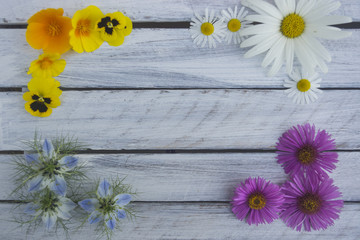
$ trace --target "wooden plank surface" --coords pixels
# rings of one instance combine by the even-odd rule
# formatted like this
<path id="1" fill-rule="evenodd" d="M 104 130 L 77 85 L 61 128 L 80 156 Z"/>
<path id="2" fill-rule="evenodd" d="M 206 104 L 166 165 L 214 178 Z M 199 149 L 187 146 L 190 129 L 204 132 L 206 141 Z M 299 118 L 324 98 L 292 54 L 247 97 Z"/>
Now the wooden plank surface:
<path id="1" fill-rule="evenodd" d="M 360 149 L 359 134 L 359 118 L 360 96 L 356 90 L 329 90 L 324 92 L 316 103 L 309 105 L 297 105 L 292 103 L 282 90 L 153 90 L 111 91 L 64 91 L 62 97 L 63 101 L 61 106 L 53 111 L 50 117 L 44 119 L 33 117 L 23 109 L 22 92 L 0 92 L 0 150 L 11 150 L 18 149 L 19 141 L 33 139 L 33 135 L 36 129 L 44 135 L 50 137 L 62 132 L 69 133 L 75 133 L 78 138 L 93 149 L 251 149 L 273 149 L 279 136 L 293 125 L 309 122 L 316 124 L 318 128 L 324 128 L 336 138 L 338 149 Z"/>
<path id="2" fill-rule="evenodd" d="M 106 176 L 107 178 L 119 176 L 121 178 L 126 176 L 126 183 L 131 183 L 138 192 L 137 200 L 142 201 L 228 201 L 232 198 L 235 187 L 250 176 L 254 177 L 261 176 L 277 184 L 285 183 L 287 176 L 280 165 L 276 163 L 276 153 L 224 153 L 222 154 L 105 154 L 82 154 L 78 156 L 81 162 L 87 162 L 89 178 L 96 179 Z M 340 152 L 337 167 L 331 175 L 343 195 L 343 199 L 347 201 L 360 201 L 360 188 L 354 188 L 354 183 L 360 182 L 360 170 L 358 166 L 358 161 L 360 157 L 360 152 Z M 3 186 L 0 190 L 0 199 L 11 200 L 15 197 L 8 198 L 13 188 L 11 177 L 14 173 L 14 168 L 11 164 L 14 156 L 10 155 L 0 155 L 0 181 Z"/>
<path id="3" fill-rule="evenodd" d="M 357 240 L 360 235 L 360 204 L 345 204 L 340 215 L 340 219 L 335 221 L 335 225 L 330 227 L 325 231 L 302 232 L 300 233 L 289 228 L 280 220 L 276 220 L 272 224 L 256 226 L 250 226 L 246 223 L 237 220 L 231 212 L 230 205 L 226 203 L 201 203 L 195 204 L 173 203 L 137 203 L 133 205 L 140 216 L 133 222 L 122 220 L 122 231 L 117 231 L 114 235 L 113 239 L 127 239 L 131 240 L 138 239 L 205 239 L 209 240 L 230 239 L 253 239 L 260 240 L 285 239 L 294 240 L 298 239 L 305 240 L 310 240 L 314 239 L 321 240 L 338 239 Z M 19 228 L 16 224 L 7 222 L 6 224 L 0 224 L 0 239 L 8 239 L 10 235 L 12 240 L 21 240 L 25 238 L 26 232 L 24 228 Z M 78 232 L 71 232 L 71 239 L 96 239 L 93 230 L 95 228 L 86 226 Z M 52 233 L 47 233 L 41 230 L 27 235 L 27 239 L 62 239 L 62 235 L 57 236 Z M 10 219 L 13 215 L 9 210 L 14 206 L 9 204 L 0 204 L 1 219 Z M 73 228 L 80 224 L 72 224 Z M 20 207 L 16 210 L 20 213 Z"/>
<path id="4" fill-rule="evenodd" d="M 203 11 L 207 7 L 220 11 L 229 7 L 240 6 L 239 0 L 208 1 L 198 0 L 186 0 L 182 1 L 176 0 L 152 0 L 150 5 L 149 0 L 109 0 L 105 1 L 97 0 L 79 0 L 75 2 L 71 0 L 56 1 L 38 0 L 15 0 L 9 1 L 5 0 L 1 0 L 0 18 L 2 23 L 26 22 L 26 20 L 39 10 L 46 8 L 57 8 L 62 7 L 65 11 L 65 15 L 72 16 L 75 11 L 92 4 L 98 6 L 104 13 L 117 11 L 121 11 L 125 13 L 134 21 L 189 21 L 192 16 L 194 11 Z M 334 14 L 351 16 L 355 21 L 359 20 L 360 4 L 358 0 L 341 1 L 342 5 Z M 269 2 L 274 2 L 271 0 L 266 0 Z"/>
<path id="5" fill-rule="evenodd" d="M 65 71 L 57 78 L 61 83 L 63 87 L 74 88 L 221 88 L 276 88 L 283 87 L 284 79 L 288 78 L 284 69 L 275 77 L 266 76 L 267 70 L 260 67 L 264 55 L 249 59 L 243 57 L 246 50 L 234 45 L 221 45 L 214 49 L 200 49 L 194 45 L 187 29 L 135 29 L 133 33 L 127 38 L 125 44 L 117 48 L 109 47 L 106 43 L 93 53 L 81 54 L 70 52 L 62 56 L 68 61 Z M 0 87 L 25 87 L 31 76 L 26 74 L 31 61 L 37 58 L 40 52 L 33 49 L 28 45 L 25 39 L 25 29 L 0 29 L 0 65 L 7 71 L 2 72 L 0 79 Z M 330 88 L 360 88 L 359 78 L 360 72 L 360 54 L 356 54 L 360 46 L 360 30 L 345 30 L 354 32 L 352 37 L 338 41 L 324 41 L 324 44 L 331 54 L 333 58 L 329 66 L 329 74 L 322 74 L 321 87 Z"/>

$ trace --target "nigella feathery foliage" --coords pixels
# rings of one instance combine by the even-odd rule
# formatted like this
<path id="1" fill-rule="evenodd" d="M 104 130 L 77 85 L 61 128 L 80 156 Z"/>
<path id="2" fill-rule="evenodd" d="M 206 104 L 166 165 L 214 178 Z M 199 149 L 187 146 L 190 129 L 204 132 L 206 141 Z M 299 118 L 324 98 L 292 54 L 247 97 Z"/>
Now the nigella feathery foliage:
<path id="1" fill-rule="evenodd" d="M 95 230 L 98 234 L 98 239 L 105 237 L 111 239 L 115 230 L 121 230 L 121 227 L 119 223 L 121 219 L 127 218 L 131 220 L 136 216 L 135 212 L 130 203 L 130 202 L 136 194 L 130 185 L 124 183 L 125 178 L 117 178 L 109 182 L 105 179 L 97 181 L 97 188 L 87 194 L 87 198 L 79 202 L 78 203 L 81 208 L 87 212 L 82 222 L 82 226 L 86 223 L 92 224 L 96 224 Z"/>
<path id="2" fill-rule="evenodd" d="M 62 176 L 66 183 L 66 189 L 70 188 L 75 189 L 74 187 L 87 178 L 85 173 L 86 168 L 84 163 L 78 163 L 78 159 L 73 156 L 78 151 L 84 148 L 74 137 L 62 136 L 49 140 L 45 139 L 43 143 L 39 134 L 35 134 L 34 140 L 30 141 L 24 142 L 28 149 L 26 150 L 24 155 L 16 155 L 13 163 L 15 166 L 15 170 L 13 177 L 16 188 L 11 194 L 21 198 L 25 191 L 25 188 L 29 187 L 28 191 L 37 190 L 41 190 L 51 183 L 49 179 L 53 179 L 55 182 L 57 175 Z M 47 181 L 42 181 L 37 185 L 30 189 L 29 183 L 36 178 L 41 176 L 48 178 Z M 45 144 L 46 142 L 51 145 L 52 150 L 49 149 L 50 153 L 46 153 Z"/>
<path id="3" fill-rule="evenodd" d="M 79 163 L 78 159 L 72 156 L 84 147 L 75 138 L 67 136 L 62 136 L 49 140 L 43 140 L 35 133 L 34 141 L 24 142 L 28 150 L 22 155 L 16 155 L 13 163 L 15 170 L 12 177 L 16 187 L 10 196 L 17 199 L 22 203 L 27 203 L 26 205 L 20 204 L 14 208 L 20 208 L 21 214 L 14 216 L 16 223 L 23 227 L 27 227 L 27 233 L 32 232 L 44 225 L 47 230 L 62 228 L 68 237 L 68 222 L 74 212 L 75 204 L 82 196 L 80 192 L 83 182 L 87 179 L 85 163 Z"/>

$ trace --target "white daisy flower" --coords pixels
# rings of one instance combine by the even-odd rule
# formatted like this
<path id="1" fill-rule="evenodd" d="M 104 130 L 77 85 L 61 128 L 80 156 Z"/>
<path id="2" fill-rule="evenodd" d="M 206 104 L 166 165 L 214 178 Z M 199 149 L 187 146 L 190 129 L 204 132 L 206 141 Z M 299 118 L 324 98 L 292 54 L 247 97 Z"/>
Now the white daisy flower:
<path id="1" fill-rule="evenodd" d="M 288 97 L 293 98 L 293 102 L 299 104 L 308 104 L 313 102 L 317 100 L 318 98 L 317 94 L 323 92 L 319 89 L 320 85 L 321 79 L 317 73 L 310 73 L 304 70 L 300 73 L 297 69 L 291 75 L 289 73 L 290 79 L 286 79 L 284 83 L 284 87 L 289 88 L 284 92 L 288 94 Z"/>
<path id="2" fill-rule="evenodd" d="M 234 10 L 228 7 L 228 10 L 222 10 L 222 16 L 224 19 L 226 26 L 226 30 L 224 36 L 225 41 L 229 44 L 233 43 L 238 44 L 239 44 L 244 40 L 244 36 L 242 34 L 242 30 L 247 26 L 249 22 L 244 19 L 245 17 L 248 13 L 249 12 L 244 10 L 246 8 L 242 7 L 239 12 L 236 5 Z"/>
<path id="3" fill-rule="evenodd" d="M 275 75 L 280 69 L 285 61 L 286 63 L 287 72 L 291 73 L 293 69 L 293 64 L 295 56 L 306 71 L 313 71 L 317 66 L 324 72 L 328 71 L 325 61 L 330 62 L 331 56 L 317 38 L 332 39 L 339 39 L 349 37 L 352 33 L 342 31 L 338 28 L 329 25 L 351 22 L 351 17 L 328 15 L 330 13 L 339 8 L 341 4 L 332 0 L 301 0 L 297 1 L 293 0 L 275 0 L 276 6 L 262 0 L 243 0 L 242 4 L 256 11 L 259 15 L 247 15 L 246 20 L 262 23 L 244 29 L 242 35 L 255 35 L 242 42 L 241 47 L 254 47 L 245 54 L 245 57 L 251 57 L 266 52 L 267 53 L 262 63 L 263 68 L 273 64 L 269 72 L 270 76 Z"/>
<path id="4" fill-rule="evenodd" d="M 226 27 L 222 19 L 217 18 L 213 10 L 212 10 L 209 15 L 209 11 L 206 7 L 205 13 L 205 17 L 200 16 L 198 13 L 195 13 L 195 18 L 191 18 L 190 28 L 189 30 L 193 39 L 196 44 L 202 47 L 205 47 L 207 43 L 210 48 L 216 48 L 216 41 L 220 43 Z"/>

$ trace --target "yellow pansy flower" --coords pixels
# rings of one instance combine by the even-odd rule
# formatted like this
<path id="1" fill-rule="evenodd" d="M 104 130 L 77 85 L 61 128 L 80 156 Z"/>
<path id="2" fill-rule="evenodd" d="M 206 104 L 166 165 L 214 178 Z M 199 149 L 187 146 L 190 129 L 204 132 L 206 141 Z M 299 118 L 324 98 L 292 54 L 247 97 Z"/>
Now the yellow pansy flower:
<path id="1" fill-rule="evenodd" d="M 111 13 L 107 14 L 102 18 L 98 21 L 96 25 L 97 29 L 100 33 L 101 38 L 105 41 L 108 42 L 109 45 L 113 46 L 117 46 L 121 45 L 124 41 L 125 36 L 129 35 L 131 33 L 132 29 L 132 23 L 131 19 L 124 15 L 120 12 L 113 12 L 115 13 Z"/>
<path id="2" fill-rule="evenodd" d="M 44 78 L 53 77 L 57 76 L 64 71 L 66 63 L 65 59 L 60 59 L 60 54 L 55 54 L 45 53 L 41 55 L 40 55 L 38 59 L 32 61 L 29 69 L 28 74 L 32 74 L 33 77 L 37 77 Z"/>
<path id="3" fill-rule="evenodd" d="M 70 32 L 70 44 L 74 50 L 79 53 L 85 52 L 92 52 L 100 47 L 104 40 L 101 39 L 100 34 L 96 29 L 96 24 L 99 19 L 103 18 L 104 15 L 98 7 L 91 5 L 84 9 L 76 11 L 71 21 L 73 29 Z"/>
<path id="4" fill-rule="evenodd" d="M 28 84 L 29 92 L 25 92 L 23 95 L 23 99 L 26 101 L 25 106 L 26 111 L 28 111 L 31 115 L 39 117 L 48 117 L 52 112 L 52 108 L 55 108 L 61 105 L 60 99 L 59 98 L 62 92 L 59 88 L 60 84 L 59 82 L 52 78 L 32 78 Z"/>

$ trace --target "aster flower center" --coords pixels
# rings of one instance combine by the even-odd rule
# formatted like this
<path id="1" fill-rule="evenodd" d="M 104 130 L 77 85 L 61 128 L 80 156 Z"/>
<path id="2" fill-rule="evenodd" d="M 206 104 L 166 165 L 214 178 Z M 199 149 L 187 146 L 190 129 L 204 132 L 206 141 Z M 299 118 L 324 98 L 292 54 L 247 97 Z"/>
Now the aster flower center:
<path id="1" fill-rule="evenodd" d="M 241 21 L 237 19 L 232 19 L 228 22 L 228 26 L 227 24 L 229 31 L 234 32 L 238 32 L 236 31 L 240 30 L 241 26 Z"/>
<path id="2" fill-rule="evenodd" d="M 86 19 L 82 19 L 78 21 L 77 24 L 75 31 L 75 35 L 78 37 L 83 36 L 89 36 L 90 32 L 90 20 Z"/>
<path id="3" fill-rule="evenodd" d="M 201 25 L 201 30 L 202 34 L 206 35 L 207 36 L 211 35 L 214 31 L 214 27 L 212 23 L 206 22 Z"/>
<path id="4" fill-rule="evenodd" d="M 50 191 L 48 191 L 43 197 L 40 201 L 40 208 L 45 212 L 51 211 L 55 211 L 58 206 L 60 201 L 58 197 L 57 199 L 57 195 Z"/>
<path id="5" fill-rule="evenodd" d="M 301 211 L 307 214 L 310 214 L 315 213 L 320 209 L 321 205 L 321 200 L 318 196 L 308 193 L 298 199 L 298 201 L 299 207 Z"/>
<path id="6" fill-rule="evenodd" d="M 305 28 L 305 24 L 304 20 L 300 15 L 293 13 L 288 15 L 282 20 L 280 30 L 283 35 L 289 38 L 296 38 L 300 36 L 304 32 Z"/>
<path id="7" fill-rule="evenodd" d="M 52 37 L 54 37 L 60 35 L 62 31 L 61 25 L 57 24 L 59 23 L 55 21 L 52 21 L 48 26 L 48 34 Z"/>
<path id="8" fill-rule="evenodd" d="M 298 156 L 298 160 L 303 164 L 310 164 L 315 161 L 316 157 L 316 152 L 314 148 L 308 145 L 300 149 L 297 154 Z"/>
<path id="9" fill-rule="evenodd" d="M 101 198 L 99 201 L 99 205 L 101 206 L 98 208 L 104 212 L 104 214 L 114 212 L 115 210 L 115 201 L 111 199 L 105 198 Z"/>
<path id="10" fill-rule="evenodd" d="M 306 92 L 311 88 L 311 84 L 309 80 L 305 79 L 300 79 L 302 80 L 298 81 L 297 85 L 297 89 L 301 92 Z"/>
<path id="11" fill-rule="evenodd" d="M 259 210 L 265 207 L 266 203 L 266 201 L 263 195 L 258 193 L 254 193 L 256 194 L 251 194 L 248 200 L 248 204 L 251 209 L 254 209 Z"/>

